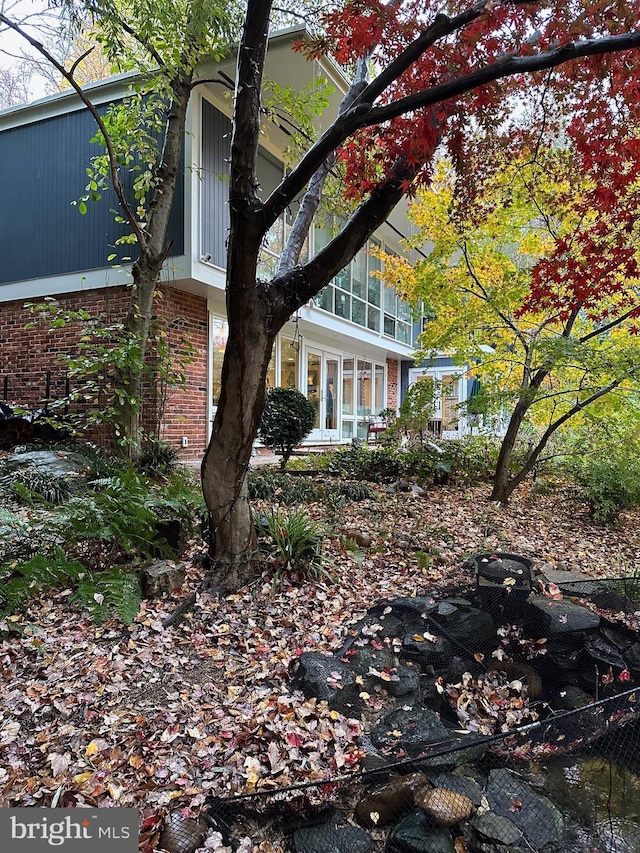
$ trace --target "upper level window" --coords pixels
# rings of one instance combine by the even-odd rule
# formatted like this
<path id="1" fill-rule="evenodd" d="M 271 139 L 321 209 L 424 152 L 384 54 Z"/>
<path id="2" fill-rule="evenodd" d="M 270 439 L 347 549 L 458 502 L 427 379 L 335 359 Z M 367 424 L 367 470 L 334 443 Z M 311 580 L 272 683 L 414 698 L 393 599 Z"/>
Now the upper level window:
<path id="1" fill-rule="evenodd" d="M 398 297 L 394 287 L 387 287 L 381 277 L 382 262 L 371 254 L 371 250 L 382 247 L 379 239 L 371 238 L 366 245 L 359 251 L 350 264 L 338 273 L 330 284 L 316 297 L 316 305 L 341 317 L 368 329 L 407 343 L 411 343 L 411 311 L 409 305 Z M 324 227 L 315 227 L 314 232 L 314 244 L 316 253 L 326 246 L 332 237 Z"/>

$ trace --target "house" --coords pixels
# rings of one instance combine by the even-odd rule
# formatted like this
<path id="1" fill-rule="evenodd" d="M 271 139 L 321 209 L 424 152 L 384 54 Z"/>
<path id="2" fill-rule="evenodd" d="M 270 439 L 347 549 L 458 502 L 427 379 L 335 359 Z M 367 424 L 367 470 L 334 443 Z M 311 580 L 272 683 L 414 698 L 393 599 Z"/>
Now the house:
<path id="1" fill-rule="evenodd" d="M 121 231 L 111 211 L 115 203 L 104 197 L 81 216 L 74 204 L 85 192 L 87 163 L 98 150 L 90 141 L 95 132 L 93 120 L 73 92 L 64 93 L 0 112 L 0 162 L 2 259 L 0 266 L 0 399 L 31 406 L 63 395 L 69 383 L 56 356 L 75 347 L 77 332 L 70 328 L 52 332 L 43 326 L 27 332 L 24 327 L 28 318 L 24 302 L 52 296 L 64 307 L 84 309 L 117 320 L 123 316 L 128 301 L 127 259 L 115 265 L 107 260 Z M 408 305 L 381 281 L 381 263 L 368 250 L 376 245 L 397 252 L 409 226 L 400 209 L 321 294 L 290 320 L 276 340 L 268 377 L 268 385 L 298 387 L 317 407 L 317 419 L 309 443 L 328 444 L 366 437 L 370 418 L 385 407 L 395 408 L 411 377 L 413 347 L 418 330 Z M 229 148 L 231 101 L 226 87 L 209 83 L 197 87 L 190 104 L 182 173 L 171 222 L 172 254 L 163 272 L 158 314 L 165 317 L 173 343 L 188 334 L 196 355 L 186 374 L 186 388 L 172 390 L 162 413 L 161 436 L 181 450 L 182 458 L 199 458 L 207 443 L 220 389 L 220 374 L 227 333 L 224 287 L 225 243 L 228 226 L 226 163 Z M 331 109 L 336 111 L 345 82 L 338 68 L 327 59 L 308 62 L 290 47 L 303 33 L 290 28 L 270 39 L 266 75 L 282 85 L 295 80 L 300 89 L 322 76 L 332 86 Z M 286 127 L 267 124 L 257 171 L 265 197 L 279 182 L 285 169 Z M 130 78 L 123 76 L 90 86 L 93 102 L 103 106 L 125 95 Z M 275 262 L 289 224 L 285 219 L 272 230 L 261 261 L 266 271 Z M 203 79 L 229 80 L 234 74 L 233 59 L 203 70 Z M 319 225 L 310 236 L 308 251 L 315 252 L 329 237 Z"/>

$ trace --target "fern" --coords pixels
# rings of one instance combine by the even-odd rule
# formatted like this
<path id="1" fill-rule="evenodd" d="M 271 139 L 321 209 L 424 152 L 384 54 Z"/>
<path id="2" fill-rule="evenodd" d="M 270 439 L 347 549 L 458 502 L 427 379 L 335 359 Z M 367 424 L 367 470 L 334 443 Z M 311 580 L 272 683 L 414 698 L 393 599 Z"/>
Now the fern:
<path id="1" fill-rule="evenodd" d="M 0 507 L 0 527 L 10 528 L 12 530 L 21 530 L 27 527 L 26 523 L 14 513 Z"/>
<path id="2" fill-rule="evenodd" d="M 86 573 L 80 580 L 71 600 L 88 611 L 93 621 L 104 622 L 115 614 L 127 625 L 132 624 L 138 612 L 142 596 L 140 580 L 138 573 L 128 568 L 120 566 L 114 566 L 100 573 Z"/>
<path id="3" fill-rule="evenodd" d="M 23 608 L 29 600 L 39 593 L 64 585 L 76 582 L 84 571 L 84 567 L 76 561 L 69 560 L 59 546 L 50 554 L 36 554 L 27 561 L 1 566 L 0 571 L 5 581 L 0 587 L 0 610 L 5 616 Z"/>

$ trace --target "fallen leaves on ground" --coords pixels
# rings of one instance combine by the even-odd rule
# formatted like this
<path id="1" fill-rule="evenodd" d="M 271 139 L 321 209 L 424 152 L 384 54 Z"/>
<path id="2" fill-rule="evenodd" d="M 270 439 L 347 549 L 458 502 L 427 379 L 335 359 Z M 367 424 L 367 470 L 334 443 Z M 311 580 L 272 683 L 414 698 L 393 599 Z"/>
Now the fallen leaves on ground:
<path id="1" fill-rule="evenodd" d="M 602 530 L 591 526 L 584 507 L 560 493 L 534 497 L 524 488 L 506 509 L 489 503 L 485 487 L 432 490 L 426 498 L 404 493 L 341 508 L 333 529 L 355 528 L 371 536 L 371 548 L 350 551 L 339 532 L 325 543 L 326 562 L 336 583 L 283 578 L 275 591 L 269 574 L 225 599 L 199 593 L 195 607 L 176 625 L 163 629 L 161 622 L 184 598 L 201 588 L 202 574 L 196 561 L 188 562 L 187 581 L 174 596 L 144 602 L 133 625 L 126 627 L 113 621 L 97 627 L 69 605 L 67 589 L 36 598 L 23 615 L 0 624 L 6 635 L 0 646 L 0 749 L 0 806 L 134 806 L 143 810 L 150 839 L 158 831 L 154 815 L 174 807 L 199 809 L 208 797 L 281 788 L 297 782 L 319 782 L 357 767 L 362 754 L 358 746 L 361 724 L 290 688 L 289 666 L 303 651 L 335 651 L 351 626 L 371 606 L 382 599 L 441 591 L 473 583 L 461 570 L 467 554 L 497 550 L 521 554 L 595 576 L 611 576 L 619 563 L 636 566 L 640 557 L 640 527 L 637 514 L 624 514 L 619 528 Z M 318 519 L 324 518 L 324 505 L 306 507 Z M 519 695 L 512 684 L 507 691 L 510 706 Z"/>

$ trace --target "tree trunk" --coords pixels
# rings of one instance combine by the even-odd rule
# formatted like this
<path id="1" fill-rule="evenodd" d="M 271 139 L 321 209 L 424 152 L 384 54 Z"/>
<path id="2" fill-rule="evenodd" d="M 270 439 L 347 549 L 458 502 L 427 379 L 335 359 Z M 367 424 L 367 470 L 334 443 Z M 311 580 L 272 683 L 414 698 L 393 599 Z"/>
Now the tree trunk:
<path id="1" fill-rule="evenodd" d="M 521 468 L 513 477 L 509 478 L 509 465 L 514 444 L 525 414 L 531 405 L 531 401 L 519 402 L 510 421 L 498 460 L 491 499 L 505 505 L 511 495 L 534 467 L 552 435 L 564 424 L 577 414 L 597 400 L 609 393 L 621 384 L 622 379 L 615 379 L 607 385 L 596 390 L 583 400 L 579 401 L 570 409 L 549 425 L 534 448 L 529 453 L 527 459 Z"/>
<path id="2" fill-rule="evenodd" d="M 153 259 L 141 256 L 135 263 L 132 270 L 133 282 L 128 310 L 124 320 L 125 331 L 133 345 L 130 351 L 127 361 L 116 367 L 116 386 L 124 392 L 118 407 L 118 422 L 116 428 L 120 433 L 116 436 L 118 454 L 128 458 L 136 458 L 140 452 L 143 435 L 141 422 L 144 378 L 144 368 L 153 310 L 153 303 L 164 258 Z"/>
<path id="3" fill-rule="evenodd" d="M 253 445 L 265 402 L 267 372 L 276 333 L 267 332 L 266 304 L 258 297 L 255 284 L 251 291 L 255 296 L 244 299 L 245 311 L 229 309 L 229 336 L 222 370 L 220 399 L 213 427 L 213 434 L 202 463 L 202 481 L 204 496 L 209 512 L 210 534 L 210 553 L 214 561 L 213 584 L 225 591 L 236 589 L 247 581 L 253 574 L 256 538 L 247 492 L 246 477 Z"/>
<path id="4" fill-rule="evenodd" d="M 506 504 L 513 491 L 521 480 L 516 482 L 514 478 L 510 478 L 510 467 L 513 451 L 518 434 L 531 403 L 521 399 L 516 405 L 509 421 L 507 430 L 502 442 L 496 466 L 490 500 Z"/>

